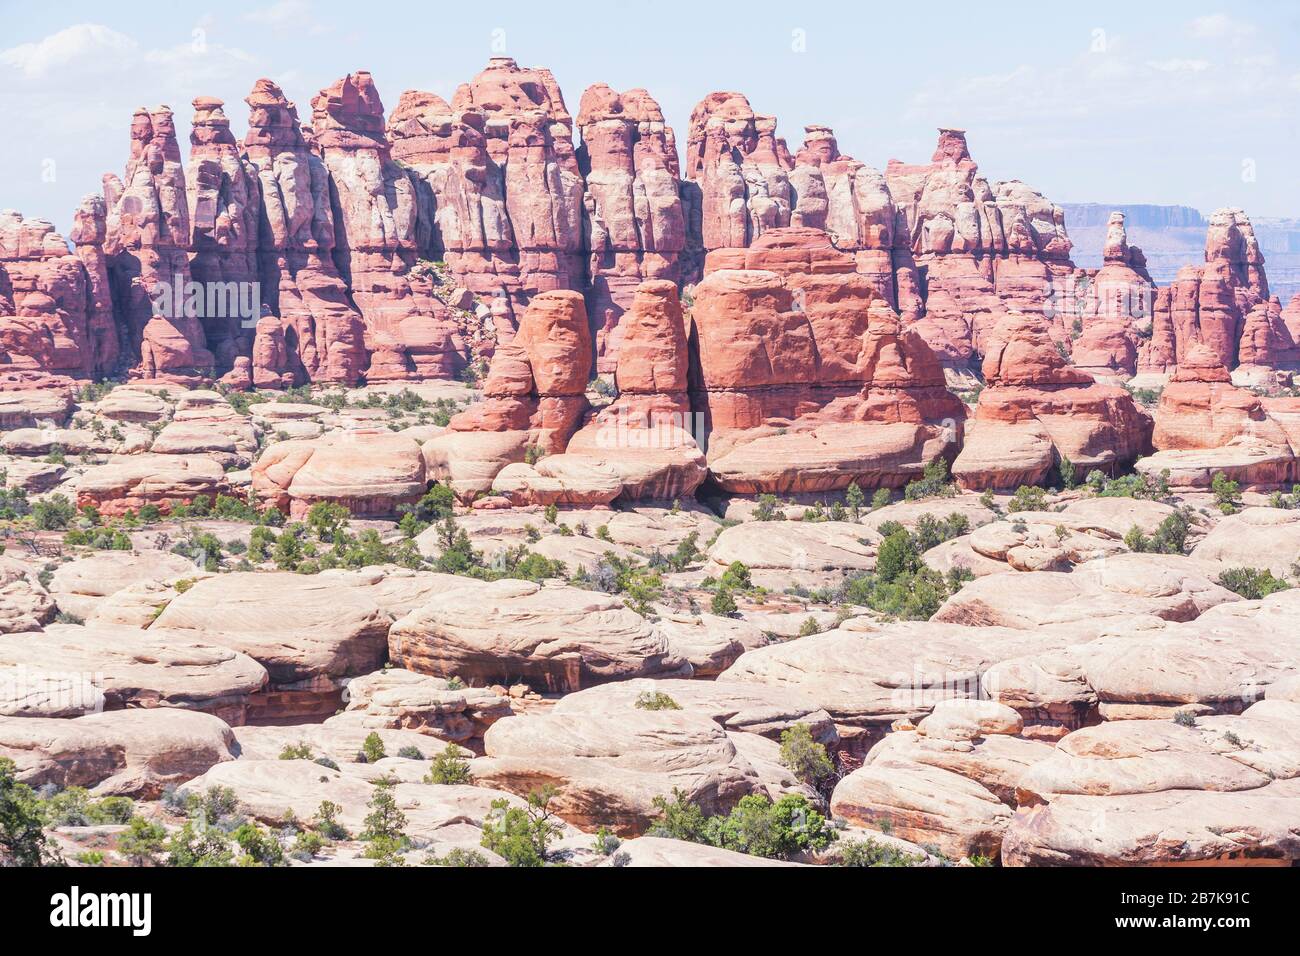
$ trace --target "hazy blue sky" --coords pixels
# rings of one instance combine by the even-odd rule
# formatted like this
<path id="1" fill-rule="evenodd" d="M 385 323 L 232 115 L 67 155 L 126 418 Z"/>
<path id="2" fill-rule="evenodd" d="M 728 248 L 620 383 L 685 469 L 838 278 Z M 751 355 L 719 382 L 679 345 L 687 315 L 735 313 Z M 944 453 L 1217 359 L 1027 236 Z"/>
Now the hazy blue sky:
<path id="1" fill-rule="evenodd" d="M 437 2 L 292 0 L 198 4 L 0 1 L 0 111 L 6 141 L 0 153 L 0 204 L 68 226 L 76 199 L 99 188 L 100 175 L 125 166 L 130 116 L 135 106 L 167 103 L 175 109 L 184 151 L 193 96 L 220 95 L 240 136 L 248 118 L 242 99 L 259 76 L 276 78 L 308 119 L 312 94 L 347 71 L 370 69 L 389 110 L 408 87 L 449 95 L 501 48 L 521 63 L 552 68 L 574 113 L 585 86 L 602 80 L 619 89 L 644 86 L 656 97 L 683 141 L 690 109 L 709 90 L 744 91 L 758 112 L 774 114 L 792 150 L 801 143 L 805 123 L 832 124 L 844 152 L 881 168 L 890 157 L 927 161 L 938 125 L 966 127 L 974 156 L 989 179 L 1021 178 L 1057 201 L 1185 203 L 1203 210 L 1237 204 L 1256 216 L 1300 216 L 1300 15 L 1294 2 L 1239 2 L 945 3 L 707 3 Z"/>

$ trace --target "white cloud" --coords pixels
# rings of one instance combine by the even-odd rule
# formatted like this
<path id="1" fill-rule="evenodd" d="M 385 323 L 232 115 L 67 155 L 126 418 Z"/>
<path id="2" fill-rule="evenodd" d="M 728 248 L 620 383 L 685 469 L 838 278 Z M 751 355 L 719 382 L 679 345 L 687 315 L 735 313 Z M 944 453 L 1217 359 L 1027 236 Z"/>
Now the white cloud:
<path id="1" fill-rule="evenodd" d="M 251 22 L 276 27 L 291 25 L 305 26 L 304 21 L 311 16 L 311 6 L 308 0 L 278 0 L 268 6 L 251 11 L 243 18 Z"/>
<path id="2" fill-rule="evenodd" d="M 1227 39 L 1238 40 L 1253 36 L 1256 32 L 1256 25 L 1235 19 L 1224 13 L 1195 17 L 1190 24 L 1192 36 L 1203 39 Z"/>
<path id="3" fill-rule="evenodd" d="M 100 68 L 127 67 L 138 54 L 139 44 L 133 39 L 104 25 L 83 23 L 72 26 L 34 42 L 26 43 L 0 51 L 0 64 L 17 69 L 27 79 L 39 79 L 60 68 L 75 64 Z"/>
<path id="4" fill-rule="evenodd" d="M 1209 69 L 1210 65 L 1209 61 L 1202 59 L 1171 58 L 1157 61 L 1149 61 L 1145 64 L 1151 68 L 1163 72 L 1173 73 L 1186 72 L 1199 73 Z"/>

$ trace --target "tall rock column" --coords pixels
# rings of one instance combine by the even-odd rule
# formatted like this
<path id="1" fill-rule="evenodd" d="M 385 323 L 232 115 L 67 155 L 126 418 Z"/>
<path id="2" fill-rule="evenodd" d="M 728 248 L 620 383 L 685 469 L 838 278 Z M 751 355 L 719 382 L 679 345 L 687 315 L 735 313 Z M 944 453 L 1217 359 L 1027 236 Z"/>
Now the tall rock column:
<path id="1" fill-rule="evenodd" d="M 69 252 L 68 244 L 49 222 L 37 219 L 28 220 L 12 209 L 0 212 L 0 372 L 20 372 L 20 380 L 36 380 L 49 375 L 89 376 L 94 372 L 93 353 L 90 347 L 87 276 L 80 260 Z"/>
<path id="2" fill-rule="evenodd" d="M 908 322 L 918 317 L 921 310 L 915 267 L 905 231 L 896 231 L 897 212 L 885 178 L 879 171 L 840 153 L 833 131 L 828 126 L 808 125 L 804 144 L 795 156 L 795 165 L 789 176 L 794 202 L 790 225 L 818 228 L 829 233 L 836 248 L 855 254 L 856 270 L 870 279 L 878 294 Z"/>
<path id="3" fill-rule="evenodd" d="M 369 381 L 452 376 L 468 363 L 468 351 L 457 316 L 433 295 L 432 279 L 411 271 L 420 255 L 417 186 L 406 170 L 393 161 L 385 129 L 384 107 L 369 73 L 362 71 L 337 81 L 313 99 L 313 138 L 335 187 L 335 259 L 365 323 L 366 346 L 372 357 L 365 374 Z"/>
<path id="4" fill-rule="evenodd" d="M 258 273 L 257 250 L 260 204 L 256 166 L 242 156 L 219 98 L 200 97 L 193 100 L 194 114 L 190 133 L 191 153 L 185 175 L 190 223 L 191 274 L 205 292 L 200 316 L 209 349 L 215 355 L 218 373 L 230 372 L 237 357 L 250 354 L 255 326 L 262 313 L 262 299 Z"/>
<path id="5" fill-rule="evenodd" d="M 713 92 L 697 104 L 691 115 L 684 172 L 698 193 L 700 260 L 691 264 L 695 273 L 703 268 L 703 254 L 716 249 L 746 247 L 766 231 L 790 225 L 794 199 L 788 175 L 795 164 L 783 139 L 777 138 L 775 117 L 756 115 L 745 96 L 735 92 Z"/>
<path id="6" fill-rule="evenodd" d="M 139 358 L 131 373 L 135 377 L 199 378 L 211 375 L 216 362 L 186 290 L 191 277 L 188 258 L 190 223 L 185 176 L 170 109 L 162 105 L 153 111 L 137 110 L 132 120 L 130 157 L 122 181 L 110 174 L 104 180 L 108 209 L 105 244 L 115 309 L 124 339 Z"/>
<path id="7" fill-rule="evenodd" d="M 898 212 L 897 231 L 906 237 L 915 261 L 925 314 L 917 326 L 949 369 L 972 372 L 985 352 L 985 341 L 1008 311 L 1049 313 L 1051 298 L 1074 274 L 1062 210 L 1019 181 L 989 184 L 971 157 L 963 130 L 941 129 L 938 143 L 929 165 L 909 165 L 891 159 L 884 174 Z M 1049 317 L 1048 330 L 1055 341 L 1063 341 L 1068 333 L 1059 313 Z"/>
<path id="8" fill-rule="evenodd" d="M 1076 366 L 1097 376 L 1132 376 L 1137 372 L 1140 340 L 1153 341 L 1156 332 L 1154 315 L 1155 291 L 1140 249 L 1128 244 L 1124 213 L 1115 212 L 1110 215 L 1103 253 L 1103 267 L 1094 273 L 1080 272 L 1076 280 L 1080 308 L 1078 317 L 1079 327 L 1071 348 L 1072 361 Z"/>
<path id="9" fill-rule="evenodd" d="M 1207 231 L 1204 265 L 1182 267 L 1171 286 L 1169 296 L 1176 364 L 1182 363 L 1194 345 L 1204 346 L 1219 365 L 1231 370 L 1242 364 L 1281 368 L 1295 361 L 1294 341 L 1282 315 L 1281 306 L 1271 307 L 1263 256 L 1248 218 L 1242 210 L 1225 208 L 1212 213 Z"/>
<path id="10" fill-rule="evenodd" d="M 245 101 L 251 109 L 244 153 L 256 169 L 262 209 L 257 250 L 260 282 L 267 313 L 257 323 L 252 353 L 254 383 L 262 387 L 319 381 L 355 384 L 367 365 L 362 318 L 353 306 L 332 256 L 335 234 L 328 170 L 306 143 L 296 109 L 274 82 L 261 78 Z"/>
<path id="11" fill-rule="evenodd" d="M 644 89 L 619 94 L 601 83 L 584 92 L 577 122 L 583 140 L 577 156 L 586 184 L 584 207 L 588 263 L 587 286 L 588 313 L 594 325 L 598 372 L 613 372 L 617 364 L 620 319 L 633 300 L 643 279 L 680 279 L 679 257 L 685 246 L 685 217 L 678 187 L 679 171 L 673 130 L 665 124 L 659 105 Z"/>
<path id="12" fill-rule="evenodd" d="M 115 321 L 107 255 L 104 250 L 107 230 L 107 206 L 101 195 L 89 194 L 82 199 L 74 215 L 73 229 L 69 237 L 86 273 L 86 325 L 89 349 L 88 366 L 83 360 L 83 366 L 96 378 L 108 377 L 116 371 L 121 354 L 117 325 Z"/>
<path id="13" fill-rule="evenodd" d="M 584 284 L 583 239 L 584 186 L 573 140 L 573 121 L 554 76 L 545 68 L 521 68 L 512 58 L 492 58 L 485 70 L 457 89 L 451 104 L 454 114 L 480 113 L 489 170 L 499 171 L 502 200 L 514 240 L 513 252 L 505 261 L 493 256 L 493 265 L 505 279 L 499 284 L 517 320 L 518 310 L 540 292 L 563 289 L 581 290 Z"/>

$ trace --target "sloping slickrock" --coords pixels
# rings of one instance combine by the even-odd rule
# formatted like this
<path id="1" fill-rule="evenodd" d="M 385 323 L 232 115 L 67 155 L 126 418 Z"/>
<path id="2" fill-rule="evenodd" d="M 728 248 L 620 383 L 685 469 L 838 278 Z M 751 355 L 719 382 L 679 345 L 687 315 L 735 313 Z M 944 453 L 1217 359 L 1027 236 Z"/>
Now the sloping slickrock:
<path id="1" fill-rule="evenodd" d="M 84 429 L 23 428 L 4 433 L 0 441 L 7 453 L 14 455 L 48 455 L 57 447 L 69 455 L 80 455 L 85 453 L 106 454 L 116 452 L 127 454 L 143 450 L 137 435 L 124 442 L 97 438 L 91 430 Z"/>
<path id="2" fill-rule="evenodd" d="M 110 708 L 176 708 L 203 711 L 217 715 L 233 726 L 244 723 L 251 703 L 259 696 L 267 680 L 266 672 L 254 659 L 220 645 L 217 641 L 183 634 L 164 634 L 124 627 L 55 625 L 40 633 L 0 636 L 0 667 L 17 666 L 33 678 L 45 680 L 81 674 L 102 690 L 104 705 Z"/>
<path id="3" fill-rule="evenodd" d="M 33 573 L 22 564 L 10 558 L 0 557 L 0 634 L 41 630 L 42 625 L 53 619 L 56 610 L 54 601 Z"/>
<path id="4" fill-rule="evenodd" d="M 1075 565 L 1125 552 L 1123 534 L 1087 520 L 1078 520 L 1056 512 L 1016 512 L 1010 519 L 985 524 L 970 534 L 969 541 L 972 550 L 983 557 L 1004 561 L 1017 571 L 1064 571 Z"/>
<path id="5" fill-rule="evenodd" d="M 691 664 L 694 678 L 714 677 L 731 665 L 749 647 L 761 646 L 765 641 L 762 631 L 753 625 L 744 621 L 703 613 L 696 615 L 678 612 L 660 616 L 658 625 L 666 634 L 672 650 Z"/>
<path id="6" fill-rule="evenodd" d="M 1077 730 L 1096 709 L 1105 720 L 1131 720 L 1173 716 L 1176 711 L 1238 713 L 1269 692 L 1276 682 L 1292 679 L 1300 670 L 1300 657 L 1290 618 L 1296 611 L 1296 592 L 1286 590 L 1261 601 L 1231 601 L 1208 610 L 1195 620 L 1175 624 L 1141 616 L 1104 620 L 1096 633 L 1065 648 L 1049 649 L 995 665 L 986 676 L 985 687 L 993 698 L 1021 712 L 1027 723 L 1057 724 Z"/>
<path id="7" fill-rule="evenodd" d="M 1021 715 L 1026 725 L 1033 725 L 1036 729 L 1057 728 L 1046 732 L 1052 736 L 1061 736 L 1065 729 L 1076 729 L 1096 718 L 1098 696 L 1088 682 L 1084 667 L 1076 656 L 1063 648 L 1005 660 L 992 666 L 984 675 L 983 687 L 992 699 L 1012 708 Z M 1133 626 L 1141 626 L 1147 619 L 1137 618 Z"/>
<path id="8" fill-rule="evenodd" d="M 901 501 L 870 511 L 862 516 L 861 524 L 875 532 L 886 522 L 896 522 L 909 529 L 914 529 L 921 518 L 927 516 L 942 521 L 952 515 L 959 514 L 965 518 L 971 527 L 975 528 L 995 520 L 997 515 L 982 503 L 977 495 L 960 495 L 950 498 L 932 498 L 909 501 Z"/>
<path id="9" fill-rule="evenodd" d="M 753 569 L 799 570 L 808 571 L 831 570 L 870 570 L 875 567 L 876 547 L 880 536 L 863 525 L 850 522 L 760 522 L 755 521 L 732 526 L 723 530 L 708 550 L 709 561 L 719 572 L 736 560 Z"/>
<path id="10" fill-rule="evenodd" d="M 279 826 L 290 813 L 297 820 L 310 821 L 323 801 L 330 800 L 340 807 L 339 822 L 354 833 L 363 830 L 367 804 L 374 788 L 362 777 L 345 774 L 306 760 L 253 759 L 249 758 L 218 764 L 205 773 L 179 788 L 178 793 L 201 795 L 214 786 L 228 787 L 236 793 L 241 811 L 264 823 Z"/>
<path id="11" fill-rule="evenodd" d="M 1077 566 L 1071 574 L 1010 572 L 978 578 L 948 600 L 934 616 L 932 620 L 964 625 L 1033 628 L 1048 624 L 1086 623 L 1148 614 L 1171 621 L 1190 621 L 1215 605 L 1238 599 L 1236 595 L 1215 583 L 1217 567 L 1180 555 L 1116 554 Z"/>
<path id="12" fill-rule="evenodd" d="M 83 619 L 90 619 L 105 598 L 133 585 L 148 584 L 161 584 L 181 578 L 198 576 L 201 572 L 189 559 L 161 551 L 142 551 L 138 552 L 104 551 L 85 556 L 59 566 L 51 576 L 49 590 L 60 610 Z"/>
<path id="13" fill-rule="evenodd" d="M 79 786 L 94 790 L 97 794 L 157 798 L 165 787 L 179 784 L 202 774 L 218 763 L 234 760 L 234 736 L 223 720 L 209 714 L 132 709 L 65 719 L 0 717 L 0 755 L 15 761 L 19 780 L 35 787 L 52 784 L 60 788 Z"/>
<path id="14" fill-rule="evenodd" d="M 802 865 L 797 863 L 769 859 L 752 855 L 685 841 L 654 837 L 641 837 L 624 841 L 617 852 L 625 856 L 607 865 L 623 867 L 687 867 L 691 868 L 710 867 L 788 867 Z"/>
<path id="15" fill-rule="evenodd" d="M 1292 701 L 1259 701 L 1240 715 L 1200 718 L 1194 727 L 1182 727 L 1171 721 L 1121 721 L 1080 730 L 1062 739 L 1054 753 L 1023 776 L 1019 787 L 1021 805 L 1004 841 L 1004 862 L 1011 865 L 1163 865 L 1183 863 L 1250 865 L 1285 865 L 1300 857 L 1297 777 L 1300 773 L 1300 709 Z"/>
<path id="16" fill-rule="evenodd" d="M 902 730 L 889 734 L 871 750 L 862 767 L 840 781 L 832 797 L 831 810 L 855 823 L 888 831 L 918 843 L 936 845 L 945 855 L 960 857 L 978 853 L 995 857 L 1016 800 L 1016 785 L 1027 770 L 1053 754 L 1052 745 L 1018 737 L 1023 721 L 1014 710 L 990 700 L 950 699 L 937 702 L 932 712 L 918 723 L 915 731 Z"/>
<path id="17" fill-rule="evenodd" d="M 754 769 L 740 756 L 722 728 L 704 716 L 678 711 L 632 711 L 613 721 L 603 715 L 557 714 L 507 718 L 494 724 L 483 740 L 487 757 L 471 762 L 475 783 L 524 794 L 550 783 L 559 789 L 554 808 L 563 819 L 587 829 L 605 825 L 621 835 L 638 835 L 658 816 L 651 803 L 656 796 L 671 796 L 674 788 L 679 788 L 707 814 L 726 811 L 743 796 L 762 790 Z"/>
<path id="18" fill-rule="evenodd" d="M 180 788 L 180 794 L 201 794 L 213 786 L 227 787 L 235 791 L 241 812 L 268 826 L 279 827 L 288 816 L 305 823 L 315 816 L 322 801 L 329 800 L 339 807 L 337 820 L 355 836 L 364 830 L 369 802 L 376 788 L 362 776 L 349 772 L 333 770 L 305 760 L 242 759 L 213 766 L 211 770 Z M 398 808 L 407 818 L 406 834 L 416 839 L 456 843 L 477 849 L 481 836 L 481 827 L 495 800 L 504 799 L 512 806 L 522 806 L 524 801 L 510 793 L 477 786 L 451 785 L 430 786 L 420 783 L 401 782 L 389 790 Z M 564 826 L 563 838 L 574 836 L 576 832 Z M 416 761 L 400 761 L 418 766 Z"/>
<path id="19" fill-rule="evenodd" d="M 229 491 L 228 481 L 220 463 L 204 455 L 144 454 L 112 457 L 104 464 L 91 467 L 75 480 L 77 506 L 94 505 L 104 515 L 119 516 L 130 510 L 139 510 L 143 505 L 154 504 L 166 512 L 173 503 L 188 504 L 201 494 L 213 500 L 217 494 Z"/>
<path id="20" fill-rule="evenodd" d="M 1273 508 L 1248 508 L 1240 513 L 1221 518 L 1192 552 L 1192 557 L 1203 560 L 1220 562 L 1226 567 L 1253 567 L 1269 569 L 1276 577 L 1283 578 L 1292 575 L 1292 568 L 1300 558 L 1300 512 Z"/>
<path id="21" fill-rule="evenodd" d="M 917 724 L 917 733 L 930 739 L 955 741 L 970 740 L 989 734 L 1014 735 L 1020 733 L 1023 723 L 1020 715 L 1010 708 L 990 700 L 962 699 L 953 699 L 938 703 L 931 713 Z"/>
<path id="22" fill-rule="evenodd" d="M 62 425 L 72 413 L 73 407 L 70 392 L 65 389 L 0 390 L 0 427 L 7 429 L 33 427 L 49 423 Z"/>
<path id="23" fill-rule="evenodd" d="M 1103 713 L 1108 719 L 1161 714 L 1181 705 L 1197 704 L 1234 714 L 1260 697 L 1271 682 L 1300 671 L 1300 647 L 1293 622 L 1300 600 L 1300 593 L 1290 589 L 1259 601 L 1235 601 L 1212 608 L 1193 621 L 1143 626 L 1140 622 L 1126 626 L 1116 622 L 1096 640 L 1071 649 L 1080 662 L 1088 683 L 1097 693 Z"/>
<path id="24" fill-rule="evenodd" d="M 85 673 L 44 671 L 29 669 L 24 663 L 12 666 L 0 664 L 0 717 L 35 717 L 66 718 L 104 711 L 105 698 L 93 675 Z"/>
<path id="25" fill-rule="evenodd" d="M 829 713 L 844 735 L 848 732 L 878 734 L 899 718 L 920 719 L 941 700 L 979 696 L 983 673 L 999 661 L 1064 647 L 1080 638 L 1078 629 L 1041 628 L 1035 631 L 1006 628 L 973 628 L 932 622 L 897 622 L 874 630 L 858 631 L 843 628 L 749 651 L 719 677 L 719 682 L 774 686 L 798 691 Z"/>
<path id="26" fill-rule="evenodd" d="M 916 843 L 935 845 L 945 855 L 956 858 L 977 854 L 996 857 L 1000 850 L 1003 835 L 1012 818 L 1012 810 L 978 782 L 939 767 L 905 761 L 883 759 L 861 767 L 838 783 L 831 802 L 832 814 L 873 829 L 886 829 Z"/>
<path id="27" fill-rule="evenodd" d="M 613 501 L 622 491 L 622 483 L 618 470 L 605 461 L 585 455 L 562 454 L 544 457 L 533 466 L 523 462 L 507 464 L 492 481 L 492 493 L 507 498 L 514 505 L 602 505 Z"/>
<path id="28" fill-rule="evenodd" d="M 457 743 L 482 736 L 488 727 L 497 720 L 511 713 L 510 700 L 486 689 L 468 688 L 452 689 L 446 680 L 392 667 L 356 678 L 348 683 L 346 693 L 346 711 L 360 716 L 365 726 L 414 730 Z"/>
<path id="29" fill-rule="evenodd" d="M 392 660 L 413 671 L 447 677 L 456 676 L 470 685 L 523 682 L 555 691 L 572 691 L 598 682 L 646 676 L 690 676 L 690 665 L 674 651 L 665 633 L 609 595 L 568 587 L 543 587 L 525 581 L 507 580 L 449 590 L 395 623 L 388 637 Z"/>
<path id="30" fill-rule="evenodd" d="M 301 517 L 318 501 L 343 504 L 355 515 L 393 515 L 399 505 L 417 502 L 427 488 L 424 459 L 419 445 L 411 439 L 388 432 L 340 432 L 317 439 L 279 442 L 269 447 L 253 466 L 253 487 L 259 498 L 296 518 Z"/>
<path id="31" fill-rule="evenodd" d="M 1053 754 L 1053 746 L 1048 743 L 1000 733 L 978 734 L 967 739 L 945 739 L 902 731 L 888 735 L 868 756 L 869 764 L 909 763 L 942 768 L 979 784 L 1008 806 L 1015 807 L 1017 787 L 1025 773 Z"/>
<path id="32" fill-rule="evenodd" d="M 1098 497 L 1082 498 L 1068 503 L 1059 514 L 1077 527 L 1085 523 L 1101 529 L 1106 529 L 1122 536 L 1136 525 L 1146 534 L 1153 534 L 1164 520 L 1178 509 L 1172 505 L 1161 502 L 1125 497 Z M 1195 540 L 1203 530 L 1203 527 L 1194 515 L 1188 538 Z"/>
<path id="33" fill-rule="evenodd" d="M 636 708 L 636 701 L 643 694 L 664 693 L 685 712 L 708 716 L 728 730 L 778 739 L 782 732 L 798 724 L 807 725 L 814 739 L 831 749 L 839 737 L 830 717 L 811 697 L 796 688 L 744 683 L 737 681 L 712 681 L 639 679 L 604 684 L 567 695 L 556 704 L 553 714 L 581 713 L 617 715 Z"/>
<path id="34" fill-rule="evenodd" d="M 269 715 L 281 707 L 301 713 L 334 712 L 344 679 L 376 671 L 386 660 L 388 630 L 392 620 L 364 587 L 349 587 L 333 577 L 300 575 L 286 572 L 248 573 L 237 572 L 203 579 L 170 602 L 148 631 L 165 638 L 191 638 L 233 649 L 258 661 L 269 672 L 271 693 L 263 700 Z"/>
<path id="35" fill-rule="evenodd" d="M 88 625 L 105 626 L 122 626 L 134 628 L 148 628 L 166 605 L 180 593 L 176 586 L 208 575 L 194 567 L 191 572 L 182 577 L 166 582 L 146 580 L 125 587 L 93 602 L 93 608 L 84 619 Z"/>
<path id="36" fill-rule="evenodd" d="M 1235 792 L 1267 786 L 1270 777 L 1237 758 L 1247 744 L 1235 745 L 1227 738 L 1202 726 L 1187 729 L 1170 720 L 1111 721 L 1073 732 L 1060 740 L 1049 758 L 1041 762 L 1021 778 L 1018 787 L 1020 804 L 1027 806 L 1051 801 L 1065 794 L 1104 796 L 1179 790 Z M 1217 718 L 1223 731 L 1232 732 L 1239 741 L 1245 725 L 1269 723 L 1240 718 Z M 1289 760 L 1294 767 L 1300 748 L 1293 744 Z M 1249 746 L 1258 746 L 1254 735 Z"/>
<path id="37" fill-rule="evenodd" d="M 387 757 L 398 759 L 397 754 L 405 748 L 414 747 L 426 761 L 442 750 L 444 745 L 432 737 L 410 730 L 367 725 L 361 713 L 340 713 L 321 723 L 246 726 L 235 729 L 235 735 L 240 759 L 269 760 L 278 759 L 287 747 L 306 745 L 312 752 L 313 758 L 328 757 L 342 766 L 358 764 L 367 738 L 371 732 L 378 734 Z M 427 771 L 427 763 L 411 760 L 423 772 Z"/>
<path id="38" fill-rule="evenodd" d="M 128 385 L 115 389 L 96 404 L 94 409 L 97 416 L 119 422 L 147 424 L 157 422 L 166 418 L 171 410 L 168 401 L 139 385 Z"/>
<path id="39" fill-rule="evenodd" d="M 187 421 L 173 421 L 164 427 L 148 448 L 154 454 L 195 455 L 209 455 L 225 466 L 245 467 L 250 463 L 257 449 L 257 439 L 253 427 L 242 417 L 233 416 L 225 419 L 211 418 Z"/>
<path id="40" fill-rule="evenodd" d="M 1300 856 L 1295 808 L 1300 800 L 1300 780 L 1290 778 L 1242 793 L 1173 790 L 1114 798 L 1091 796 L 1066 796 L 1017 814 L 1002 844 L 1003 865 L 1151 865 L 1224 863 L 1235 865 L 1288 865 Z"/>

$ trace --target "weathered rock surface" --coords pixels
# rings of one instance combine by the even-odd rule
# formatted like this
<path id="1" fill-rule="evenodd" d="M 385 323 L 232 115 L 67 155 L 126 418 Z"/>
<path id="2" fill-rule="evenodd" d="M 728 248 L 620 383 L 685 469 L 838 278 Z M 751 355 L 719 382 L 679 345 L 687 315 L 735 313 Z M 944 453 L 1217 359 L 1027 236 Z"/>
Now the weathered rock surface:
<path id="1" fill-rule="evenodd" d="M 399 505 L 416 503 L 427 489 L 425 462 L 420 446 L 412 439 L 385 431 L 342 431 L 316 439 L 289 440 L 272 444 L 252 467 L 253 490 L 266 505 L 272 505 L 295 518 L 301 517 L 317 502 L 329 502 L 346 506 L 354 515 L 394 516 Z"/>
<path id="2" fill-rule="evenodd" d="M 958 483 L 967 488 L 1013 488 L 1023 484 L 1042 484 L 1063 459 L 1068 459 L 1085 474 L 1096 469 L 1113 475 L 1150 450 L 1152 422 L 1123 388 L 1096 383 L 1091 375 L 1068 364 L 1053 344 L 1043 320 L 1012 312 L 987 334 L 983 370 L 986 386 L 980 393 L 970 433 L 951 470 Z"/>
<path id="3" fill-rule="evenodd" d="M 386 660 L 388 631 L 392 620 L 365 587 L 348 586 L 345 580 L 328 575 L 301 575 L 285 572 L 236 572 L 202 579 L 170 602 L 147 632 L 160 638 L 199 640 L 235 650 L 263 664 L 269 675 L 271 692 L 259 701 L 267 716 L 331 713 L 338 708 L 339 692 L 347 679 L 376 671 Z"/>
<path id="4" fill-rule="evenodd" d="M 244 724 L 267 682 L 267 671 L 256 661 L 208 636 L 96 625 L 84 626 L 52 624 L 42 632 L 0 636 L 0 668 L 15 667 L 23 669 L 22 679 L 40 682 L 63 681 L 70 675 L 88 677 L 91 685 L 102 694 L 102 705 L 111 709 L 169 708 L 202 711 L 217 715 L 231 725 Z M 84 711 L 94 709 L 100 697 L 81 697 L 68 709 Z M 84 689 L 80 683 L 69 690 L 80 695 Z"/>
<path id="5" fill-rule="evenodd" d="M 690 676 L 690 665 L 674 651 L 664 632 L 611 596 L 570 587 L 543 587 L 524 581 L 506 580 L 486 585 L 468 581 L 464 587 L 449 590 L 394 623 L 389 638 L 391 658 L 408 669 L 449 678 L 455 676 L 470 685 L 522 682 L 554 691 L 572 691 L 597 682 L 647 676 Z"/>
<path id="6" fill-rule="evenodd" d="M 796 689 L 735 681 L 701 681 L 674 679 L 638 679 L 604 684 L 567 695 L 554 708 L 554 714 L 578 713 L 616 717 L 630 710 L 637 710 L 637 700 L 645 695 L 665 694 L 685 712 L 706 715 L 729 731 L 779 739 L 781 733 L 798 724 L 806 725 L 814 739 L 832 749 L 839 738 L 830 717 L 810 696 Z"/>
<path id="7" fill-rule="evenodd" d="M 129 510 L 136 511 L 146 504 L 156 505 L 166 514 L 174 504 L 189 504 L 200 494 L 211 500 L 230 489 L 221 464 L 205 455 L 140 454 L 111 456 L 106 463 L 89 468 L 75 480 L 77 506 L 93 505 L 104 515 L 119 516 Z"/>
<path id="8" fill-rule="evenodd" d="M 834 490 L 855 481 L 862 487 L 899 486 L 919 474 L 934 458 L 951 454 L 960 441 L 965 407 L 944 388 L 943 372 L 928 345 L 891 310 L 868 279 L 855 273 L 852 257 L 835 249 L 819 229 L 773 230 L 748 249 L 722 249 L 710 254 L 691 315 L 691 340 L 700 366 L 691 379 L 692 400 L 709 432 L 707 454 L 712 475 L 725 490 L 743 493 Z"/>
<path id="9" fill-rule="evenodd" d="M 510 700 L 487 689 L 473 688 L 453 689 L 445 679 L 394 668 L 376 672 L 349 680 L 346 690 L 346 712 L 358 715 L 366 727 L 414 730 L 456 743 L 482 737 L 487 728 L 497 720 L 511 713 Z"/>
<path id="10" fill-rule="evenodd" d="M 194 577 L 200 575 L 200 569 L 184 557 L 159 551 L 131 552 L 108 551 L 85 556 L 59 566 L 50 577 L 49 591 L 61 611 L 86 620 L 93 615 L 103 599 L 132 585 L 143 584 L 160 584 L 188 576 Z"/>
<path id="11" fill-rule="evenodd" d="M 65 719 L 0 717 L 0 755 L 15 761 L 18 779 L 32 786 L 85 787 L 100 795 L 118 795 L 152 799 L 159 797 L 165 787 L 174 786 L 201 775 L 218 763 L 234 760 L 234 738 L 230 728 L 219 718 L 208 714 L 132 709 Z"/>
<path id="12" fill-rule="evenodd" d="M 605 825 L 621 835 L 641 834 L 657 815 L 652 801 L 679 788 L 707 814 L 726 811 L 743 796 L 761 789 L 757 775 L 716 722 L 697 714 L 672 711 L 640 711 L 633 708 L 614 721 L 601 714 L 571 713 L 506 718 L 492 726 L 483 740 L 487 756 L 470 764 L 475 783 L 524 794 L 550 783 L 558 788 L 554 811 L 565 820 L 587 829 Z"/>

